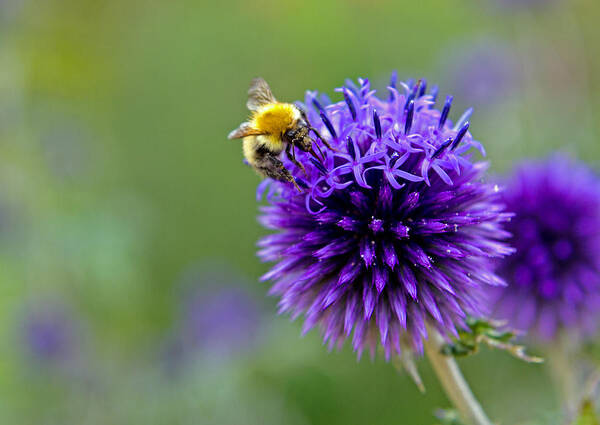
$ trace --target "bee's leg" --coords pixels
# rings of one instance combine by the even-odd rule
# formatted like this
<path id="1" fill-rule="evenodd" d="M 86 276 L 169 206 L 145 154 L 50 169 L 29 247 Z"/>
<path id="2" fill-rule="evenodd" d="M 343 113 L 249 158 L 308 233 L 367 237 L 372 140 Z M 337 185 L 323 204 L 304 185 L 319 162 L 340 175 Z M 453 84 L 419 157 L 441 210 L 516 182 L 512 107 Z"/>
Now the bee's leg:
<path id="1" fill-rule="evenodd" d="M 299 186 L 294 178 L 293 179 L 293 176 L 291 181 L 299 193 L 302 193 L 302 190 Z"/>
<path id="2" fill-rule="evenodd" d="M 309 130 L 313 131 L 322 142 L 327 148 L 333 151 L 335 151 L 337 150 L 333 148 L 320 134 L 314 127 L 309 127 Z"/>
<path id="3" fill-rule="evenodd" d="M 284 166 L 282 162 L 274 155 L 270 153 L 268 153 L 256 161 L 255 165 L 259 172 L 268 177 L 278 181 L 293 183 L 297 190 L 302 193 L 302 191 L 291 174 Z"/>
<path id="4" fill-rule="evenodd" d="M 285 151 L 288 158 L 294 164 L 303 171 L 304 175 L 308 178 L 308 174 L 306 171 L 304 166 L 296 159 L 295 152 L 295 145 L 292 143 L 288 143 Z"/>
<path id="5" fill-rule="evenodd" d="M 313 131 L 317 136 L 323 143 L 325 146 L 331 150 L 336 151 L 321 135 L 310 123 L 306 114 L 304 110 L 300 109 L 302 117 L 308 125 L 308 129 L 309 131 Z"/>
<path id="6" fill-rule="evenodd" d="M 323 162 L 326 158 L 317 143 L 314 143 L 314 145 L 317 149 L 322 159 Z"/>

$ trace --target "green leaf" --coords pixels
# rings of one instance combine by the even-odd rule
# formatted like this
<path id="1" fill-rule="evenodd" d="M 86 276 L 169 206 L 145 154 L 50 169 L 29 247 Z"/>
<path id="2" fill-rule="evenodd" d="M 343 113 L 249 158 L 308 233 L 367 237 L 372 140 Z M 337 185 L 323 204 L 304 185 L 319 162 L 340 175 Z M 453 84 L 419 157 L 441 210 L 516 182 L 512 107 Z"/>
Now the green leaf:
<path id="1" fill-rule="evenodd" d="M 539 363 L 544 362 L 542 358 L 528 355 L 525 351 L 525 347 L 517 344 L 513 342 L 517 335 L 515 331 L 506 328 L 503 322 L 482 319 L 470 317 L 466 320 L 468 329 L 459 331 L 459 337 L 454 339 L 452 343 L 445 345 L 442 349 L 442 353 L 448 356 L 461 357 L 476 354 L 482 343 L 489 347 L 506 351 L 513 356 L 530 363 Z"/>

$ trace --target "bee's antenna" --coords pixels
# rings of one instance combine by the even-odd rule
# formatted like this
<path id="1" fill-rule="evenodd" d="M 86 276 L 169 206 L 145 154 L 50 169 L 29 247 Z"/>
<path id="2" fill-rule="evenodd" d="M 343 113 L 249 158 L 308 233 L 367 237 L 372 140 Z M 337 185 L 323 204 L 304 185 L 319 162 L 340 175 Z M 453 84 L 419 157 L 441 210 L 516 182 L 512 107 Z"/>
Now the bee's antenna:
<path id="1" fill-rule="evenodd" d="M 298 178 L 291 177 L 291 181 L 298 191 L 299 193 L 303 193 L 302 187 L 303 188 L 308 189 L 308 186 L 302 179 Z"/>
<path id="2" fill-rule="evenodd" d="M 320 134 L 314 127 L 310 126 L 309 129 L 311 131 L 313 131 L 320 140 L 323 141 L 323 137 Z"/>
<path id="3" fill-rule="evenodd" d="M 300 193 L 302 193 L 302 190 L 295 180 L 294 179 L 291 181 L 295 187 L 298 191 Z"/>

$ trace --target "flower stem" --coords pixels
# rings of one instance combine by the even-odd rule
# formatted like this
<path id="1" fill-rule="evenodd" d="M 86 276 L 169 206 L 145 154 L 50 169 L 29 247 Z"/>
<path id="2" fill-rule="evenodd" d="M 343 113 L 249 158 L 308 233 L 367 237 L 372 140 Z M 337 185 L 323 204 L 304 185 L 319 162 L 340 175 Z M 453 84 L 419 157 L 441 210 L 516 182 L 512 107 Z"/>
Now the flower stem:
<path id="1" fill-rule="evenodd" d="M 578 405 L 578 381 L 572 358 L 571 342 L 565 333 L 562 332 L 557 335 L 555 343 L 547 348 L 547 354 L 549 370 L 552 379 L 562 400 L 563 406 L 567 419 L 572 419 L 575 417 Z"/>
<path id="2" fill-rule="evenodd" d="M 440 353 L 445 342 L 442 336 L 433 328 L 429 327 L 429 337 L 425 344 L 425 351 L 434 370 L 448 397 L 454 405 L 465 422 L 469 425 L 493 425 L 474 396 L 463 376 L 454 358 Z"/>

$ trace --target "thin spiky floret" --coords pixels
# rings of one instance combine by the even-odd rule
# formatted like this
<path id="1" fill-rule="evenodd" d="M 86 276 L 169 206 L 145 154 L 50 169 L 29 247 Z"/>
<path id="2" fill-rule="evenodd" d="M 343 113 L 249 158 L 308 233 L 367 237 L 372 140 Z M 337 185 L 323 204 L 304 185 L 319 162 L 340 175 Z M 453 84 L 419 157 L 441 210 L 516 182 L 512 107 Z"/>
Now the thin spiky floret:
<path id="1" fill-rule="evenodd" d="M 297 153 L 307 172 L 307 176 L 287 159 L 284 163 L 305 190 L 300 194 L 289 184 L 266 180 L 259 188 L 258 197 L 267 189 L 269 206 L 262 207 L 261 223 L 277 232 L 259 241 L 261 259 L 276 263 L 262 279 L 275 281 L 270 293 L 280 297 L 279 310 L 295 317 L 305 315 L 304 332 L 318 325 L 329 347 L 341 346 L 348 337 L 359 356 L 367 347 L 373 356 L 379 342 L 387 358 L 405 348 L 421 353 L 428 322 L 444 335 L 456 334 L 456 327 L 464 327 L 464 316 L 482 314 L 481 287 L 504 284 L 493 272 L 492 261 L 513 252 L 504 241 L 509 235 L 501 226 L 509 217 L 499 199 L 499 187 L 481 181 L 488 165 L 470 159 L 474 148 L 484 154 L 482 146 L 469 133 L 468 112 L 453 124 L 449 117 L 452 98 L 447 98 L 441 111 L 435 108 L 437 88 L 428 93 L 425 80 L 397 86 L 393 75 L 386 99 L 377 98 L 367 80 L 359 79 L 359 85 L 349 82 L 339 90 L 344 100 L 333 103 L 324 95 L 308 92 L 302 108 L 306 111 L 310 122 L 335 149 L 328 150 L 316 139 L 324 158 L 321 163 L 303 153 Z"/>

